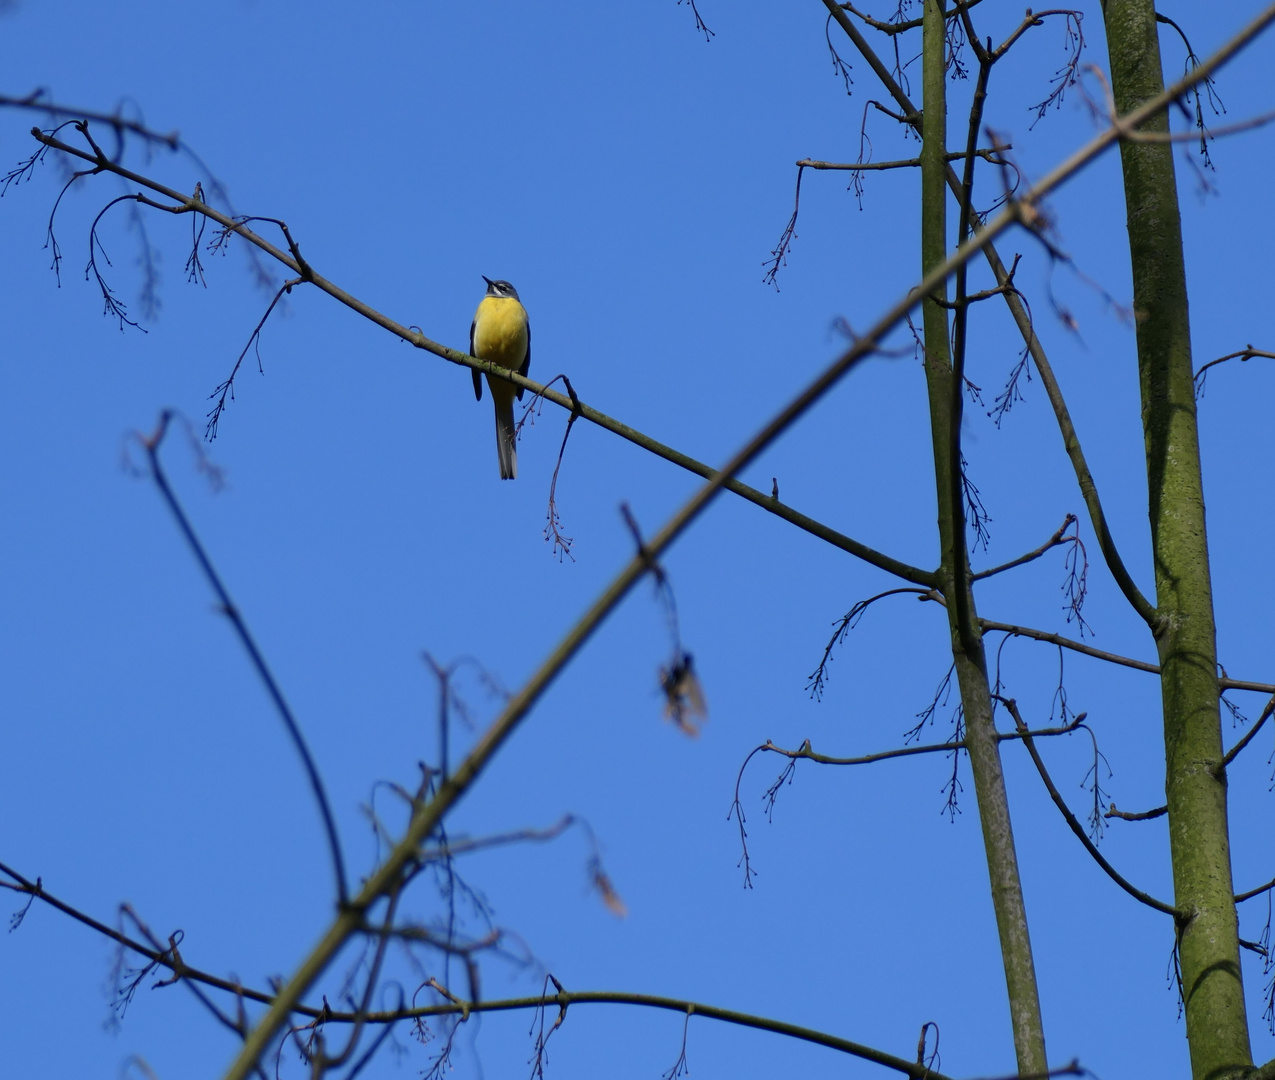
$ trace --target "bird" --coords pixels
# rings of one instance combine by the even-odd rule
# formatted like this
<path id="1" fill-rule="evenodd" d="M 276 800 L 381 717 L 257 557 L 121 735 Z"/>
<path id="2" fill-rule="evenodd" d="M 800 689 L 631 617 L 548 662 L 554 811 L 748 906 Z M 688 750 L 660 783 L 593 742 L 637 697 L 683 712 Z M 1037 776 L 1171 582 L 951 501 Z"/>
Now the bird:
<path id="1" fill-rule="evenodd" d="M 524 376 L 528 373 L 531 354 L 531 334 L 528 316 L 513 285 L 504 280 L 493 280 L 482 275 L 488 289 L 477 307 L 470 331 L 470 354 Z M 523 388 L 489 375 L 487 380 L 494 403 L 499 467 L 502 480 L 516 478 L 517 472 L 513 402 L 523 397 Z M 482 376 L 475 369 L 472 373 L 476 401 L 482 399 Z"/>

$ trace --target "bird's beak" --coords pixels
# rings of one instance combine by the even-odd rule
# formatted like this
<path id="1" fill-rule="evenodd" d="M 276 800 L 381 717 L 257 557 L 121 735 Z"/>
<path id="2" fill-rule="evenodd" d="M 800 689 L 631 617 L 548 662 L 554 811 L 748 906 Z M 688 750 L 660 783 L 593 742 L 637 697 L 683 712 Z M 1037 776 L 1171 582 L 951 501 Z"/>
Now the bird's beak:
<path id="1" fill-rule="evenodd" d="M 489 288 L 493 285 L 492 280 L 487 278 L 485 275 L 480 275 Z"/>

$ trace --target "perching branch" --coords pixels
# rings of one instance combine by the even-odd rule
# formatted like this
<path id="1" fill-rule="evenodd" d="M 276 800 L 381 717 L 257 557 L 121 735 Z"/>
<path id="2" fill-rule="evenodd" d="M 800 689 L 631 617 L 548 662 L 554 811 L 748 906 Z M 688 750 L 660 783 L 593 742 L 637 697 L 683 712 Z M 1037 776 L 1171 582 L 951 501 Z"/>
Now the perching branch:
<path id="1" fill-rule="evenodd" d="M 1195 79 L 1201 79 L 1233 55 L 1264 26 L 1275 19 L 1275 3 L 1182 82 L 1151 99 L 1085 145 L 1039 181 L 1031 192 L 1010 204 L 974 236 L 926 274 L 906 296 L 896 301 L 870 328 L 731 458 L 669 521 L 647 544 L 645 554 L 631 560 L 563 639 L 540 668 L 506 706 L 455 772 L 442 783 L 431 801 L 416 812 L 404 837 L 338 916 L 247 1039 L 226 1080 L 245 1080 L 296 1004 L 315 982 L 361 923 L 364 912 L 388 891 L 453 805 L 464 794 L 542 694 L 613 609 L 645 574 L 651 559 L 657 559 L 703 511 L 734 474 L 748 465 L 845 375 L 872 353 L 922 297 L 928 296 L 960 266 L 1010 228 L 1040 200 L 1119 141 L 1122 129 L 1134 128 L 1163 109 Z M 540 392 L 539 385 L 438 345 L 438 354 L 483 371 L 491 368 L 515 384 Z M 374 322 L 396 325 L 377 312 Z"/>
<path id="2" fill-rule="evenodd" d="M 304 283 L 310 284 L 387 331 L 421 349 L 450 362 L 514 383 L 678 466 L 707 479 L 714 475 L 713 468 L 653 439 L 591 407 L 511 371 L 443 345 L 389 318 L 313 270 L 299 255 L 295 244 L 289 243 L 291 254 L 283 251 L 247 227 L 246 220 L 266 220 L 285 228 L 277 219 L 246 219 L 227 216 L 194 196 L 187 196 L 119 165 L 103 155 L 86 152 L 33 128 L 31 133 L 41 144 L 93 164 L 92 172 L 112 172 L 170 199 L 168 206 L 134 196 L 139 201 L 174 214 L 198 213 L 222 225 L 225 237 L 238 236 L 299 275 Z M 930 587 L 933 573 L 889 557 L 789 507 L 732 477 L 724 484 L 725 488 L 825 541 L 892 574 Z"/>

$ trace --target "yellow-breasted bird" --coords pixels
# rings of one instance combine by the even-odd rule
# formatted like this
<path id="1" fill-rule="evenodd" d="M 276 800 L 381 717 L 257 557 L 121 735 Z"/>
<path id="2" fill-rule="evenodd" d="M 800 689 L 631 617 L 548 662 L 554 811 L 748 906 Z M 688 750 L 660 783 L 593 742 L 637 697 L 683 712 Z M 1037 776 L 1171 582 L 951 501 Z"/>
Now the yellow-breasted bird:
<path id="1" fill-rule="evenodd" d="M 526 376 L 529 369 L 531 350 L 531 335 L 528 316 L 514 287 L 507 281 L 489 279 L 483 276 L 488 288 L 476 311 L 470 333 L 470 354 Z M 494 403 L 499 466 L 502 479 L 514 479 L 517 473 L 513 401 L 522 397 L 523 389 L 505 381 L 488 376 L 487 380 Z M 473 384 L 477 401 L 482 398 L 482 379 L 479 371 L 473 370 Z"/>

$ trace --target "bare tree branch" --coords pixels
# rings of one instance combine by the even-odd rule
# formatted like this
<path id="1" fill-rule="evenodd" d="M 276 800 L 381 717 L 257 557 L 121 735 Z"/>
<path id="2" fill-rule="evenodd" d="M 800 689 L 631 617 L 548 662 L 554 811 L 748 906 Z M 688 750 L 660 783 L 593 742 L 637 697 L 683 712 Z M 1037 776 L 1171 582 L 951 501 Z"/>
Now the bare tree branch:
<path id="1" fill-rule="evenodd" d="M 980 625 L 985 633 L 1002 632 L 1012 636 L 1020 636 L 1049 643 L 1116 664 L 1159 675 L 1160 669 L 1158 665 L 1126 657 L 1090 646 L 1064 636 L 1023 626 L 980 619 Z"/>
<path id="2" fill-rule="evenodd" d="M 1243 349 L 1205 363 L 1195 374 L 1195 388 L 1197 399 L 1203 396 L 1208 370 L 1216 366 L 1237 358 L 1244 362 L 1251 358 L 1268 358 L 1275 359 L 1275 353 L 1256 349 L 1250 344 Z"/>
<path id="3" fill-rule="evenodd" d="M 304 283 L 313 285 L 372 322 L 413 345 L 450 362 L 514 383 L 674 464 L 707 479 L 715 475 L 713 468 L 653 439 L 591 407 L 506 369 L 440 344 L 386 316 L 314 271 L 301 257 L 288 236 L 292 253 L 286 253 L 247 227 L 246 220 L 268 220 L 286 230 L 279 220 L 231 218 L 193 196 L 187 196 L 119 165 L 100 154 L 86 152 L 33 128 L 31 135 L 46 146 L 95 165 L 89 172 L 113 172 L 162 195 L 173 202 L 169 207 L 134 195 L 136 200 L 174 214 L 200 213 L 221 225 L 226 236 L 239 236 L 299 275 Z M 839 548 L 887 572 L 921 584 L 932 585 L 933 574 L 879 552 L 795 510 L 732 477 L 725 482 L 725 488 Z"/>
<path id="4" fill-rule="evenodd" d="M 1100 549 L 1114 578 L 1131 605 L 1153 630 L 1158 624 L 1158 616 L 1154 607 L 1139 590 L 1124 565 L 1109 529 L 1094 480 L 1085 458 L 1063 397 L 1044 350 L 1035 332 L 1029 312 L 1014 290 L 1006 290 L 1005 300 L 1040 374 L 1058 422 L 1066 451 L 1073 465 Z M 837 21 L 902 110 L 905 117 L 919 130 L 916 108 L 862 35 L 834 0 L 823 0 L 833 19 Z M 984 247 L 985 255 L 999 286 L 1009 283 L 1010 275 L 993 245 Z M 1209 75 L 1216 65 L 1212 65 L 1201 75 L 1192 74 L 1190 85 L 1185 79 L 1174 85 L 1179 95 Z M 962 198 L 961 183 L 955 172 L 949 168 L 947 183 L 958 199 Z"/>
<path id="5" fill-rule="evenodd" d="M 160 460 L 159 451 L 173 417 L 171 411 L 164 411 L 155 432 L 149 437 L 138 436 L 147 456 L 152 476 L 206 578 L 218 597 L 222 612 L 230 621 L 287 730 L 302 763 L 320 811 L 333 865 L 338 907 L 344 906 L 348 897 L 344 860 L 334 818 L 318 768 L 294 715 L 255 641 L 169 484 Z"/>
<path id="6" fill-rule="evenodd" d="M 1023 741 L 1049 794 L 1070 828 L 1100 867 L 1114 882 L 1135 899 L 1156 910 L 1173 916 L 1176 922 L 1182 920 L 1186 916 L 1176 908 L 1138 889 L 1130 883 L 1112 867 L 1086 834 L 1084 828 L 1067 806 L 1050 777 L 1032 739 L 1030 732 L 1020 714 L 1015 700 L 996 695 L 997 699 L 1003 703 L 1013 718 L 1017 728 L 1023 735 Z"/>
<path id="7" fill-rule="evenodd" d="M 1065 533 L 1070 526 L 1076 523 L 1075 515 L 1068 513 L 1063 523 L 1055 533 L 1043 544 L 1037 548 L 1015 559 L 995 567 L 973 573 L 972 580 L 976 581 L 993 576 L 1033 561 L 1066 541 Z"/>

